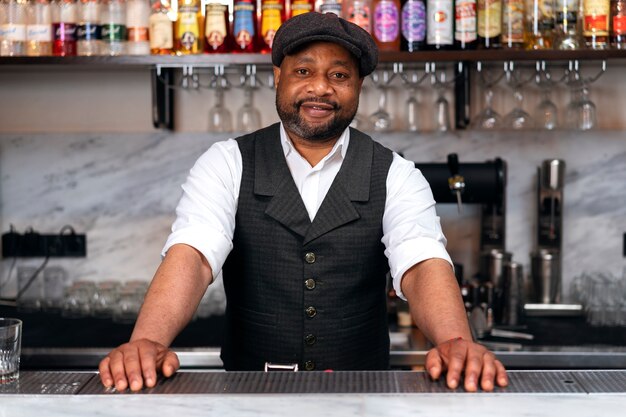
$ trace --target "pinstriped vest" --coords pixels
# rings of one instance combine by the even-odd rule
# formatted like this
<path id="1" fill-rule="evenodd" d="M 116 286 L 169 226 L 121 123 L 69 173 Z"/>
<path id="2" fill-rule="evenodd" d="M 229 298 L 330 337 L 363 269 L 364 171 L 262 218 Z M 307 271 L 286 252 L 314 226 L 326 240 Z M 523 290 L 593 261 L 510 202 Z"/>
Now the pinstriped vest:
<path id="1" fill-rule="evenodd" d="M 228 302 L 226 312 L 227 327 L 221 356 L 226 370 L 262 370 L 266 362 L 289 364 L 297 363 L 302 370 L 358 370 L 387 369 L 389 365 L 389 340 L 386 310 L 385 277 L 388 267 L 382 242 L 382 220 L 386 197 L 386 181 L 393 153 L 359 131 L 351 130 L 350 141 L 344 161 L 313 221 L 309 217 L 286 162 L 280 140 L 279 124 L 236 139 L 244 161 L 232 250 L 224 266 L 224 284 Z"/>

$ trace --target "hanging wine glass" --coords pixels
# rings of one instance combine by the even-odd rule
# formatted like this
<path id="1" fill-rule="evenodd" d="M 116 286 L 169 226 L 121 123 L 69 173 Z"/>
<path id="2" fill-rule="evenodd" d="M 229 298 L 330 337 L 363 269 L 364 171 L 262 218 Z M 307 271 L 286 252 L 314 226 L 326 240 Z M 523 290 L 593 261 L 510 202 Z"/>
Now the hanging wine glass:
<path id="1" fill-rule="evenodd" d="M 370 116 L 369 120 L 374 130 L 378 132 L 388 132 L 392 130 L 392 119 L 390 114 L 387 109 L 388 90 L 389 90 L 391 82 L 395 74 L 394 74 L 387 70 L 383 70 L 379 72 L 377 70 L 371 74 L 371 80 L 378 89 L 379 93 L 378 107 L 376 111 Z"/>
<path id="2" fill-rule="evenodd" d="M 246 65 L 245 73 L 241 78 L 241 83 L 240 88 L 242 88 L 244 93 L 244 100 L 242 106 L 238 109 L 237 116 L 237 131 L 247 133 L 252 132 L 261 128 L 261 115 L 259 111 L 254 105 L 254 92 L 257 90 L 260 83 L 256 76 L 256 65 Z"/>
<path id="3" fill-rule="evenodd" d="M 441 133 L 448 132 L 451 128 L 449 103 L 445 96 L 445 91 L 452 82 L 446 80 L 446 72 L 445 68 L 438 73 L 434 63 L 431 63 L 431 83 L 437 94 L 437 98 L 435 102 L 435 131 Z"/>
<path id="4" fill-rule="evenodd" d="M 230 111 L 224 106 L 224 92 L 230 88 L 230 84 L 224 73 L 224 66 L 215 66 L 215 75 L 211 83 L 211 87 L 214 91 L 214 105 L 209 111 L 209 129 L 210 131 L 219 133 L 232 131 L 232 119 Z"/>
<path id="5" fill-rule="evenodd" d="M 532 78 L 523 79 L 523 75 L 520 69 L 515 67 L 514 63 L 512 61 L 505 65 L 505 70 L 507 81 L 513 90 L 514 94 L 515 104 L 514 108 L 504 117 L 504 126 L 517 130 L 524 129 L 528 129 L 534 127 L 534 121 L 530 115 L 523 108 L 523 96 L 522 89 L 524 85 L 532 79 Z"/>
<path id="6" fill-rule="evenodd" d="M 541 100 L 536 109 L 534 115 L 536 126 L 541 129 L 550 130 L 555 130 L 558 126 L 558 108 L 552 100 L 552 93 L 555 82 L 552 79 L 551 73 L 546 67 L 545 61 L 536 62 L 536 68 L 537 70 L 535 80 L 540 90 Z"/>
<path id="7" fill-rule="evenodd" d="M 484 130 L 492 130 L 502 128 L 502 117 L 493 107 L 493 88 L 501 79 L 504 75 L 504 71 L 496 76 L 494 69 L 487 67 L 483 68 L 482 63 L 478 61 L 477 66 L 477 72 L 479 73 L 484 95 L 485 106 L 483 110 L 475 116 L 470 125 L 473 129 Z"/>
<path id="8" fill-rule="evenodd" d="M 404 70 L 403 64 L 398 64 L 398 73 L 405 84 L 409 87 L 408 94 L 408 98 L 405 104 L 406 110 L 406 125 L 407 131 L 416 132 L 421 129 L 419 110 L 419 102 L 417 97 L 418 91 L 418 87 L 428 74 L 426 69 L 420 77 L 418 70 Z"/>

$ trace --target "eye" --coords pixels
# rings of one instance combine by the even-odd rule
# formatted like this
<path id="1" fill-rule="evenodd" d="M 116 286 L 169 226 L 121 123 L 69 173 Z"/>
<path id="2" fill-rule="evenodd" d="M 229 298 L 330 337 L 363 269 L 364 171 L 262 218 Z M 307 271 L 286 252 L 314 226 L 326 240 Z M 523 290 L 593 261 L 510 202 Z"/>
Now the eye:
<path id="1" fill-rule="evenodd" d="M 295 70 L 296 74 L 301 75 L 307 75 L 309 74 L 309 70 L 305 68 L 300 68 Z"/>
<path id="2" fill-rule="evenodd" d="M 349 78 L 348 74 L 343 73 L 339 72 L 332 74 L 332 77 L 340 80 Z"/>

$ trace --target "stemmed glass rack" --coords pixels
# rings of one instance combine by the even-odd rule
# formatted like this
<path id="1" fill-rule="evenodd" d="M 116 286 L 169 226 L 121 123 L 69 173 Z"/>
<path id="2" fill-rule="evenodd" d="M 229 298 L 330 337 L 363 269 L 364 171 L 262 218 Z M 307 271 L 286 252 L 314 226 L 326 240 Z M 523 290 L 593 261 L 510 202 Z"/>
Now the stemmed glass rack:
<path id="1" fill-rule="evenodd" d="M 206 83 L 202 81 L 204 72 L 211 73 L 216 65 L 224 65 L 227 77 L 239 76 L 247 65 L 255 65 L 259 72 L 271 70 L 271 58 L 269 54 L 202 54 L 200 55 L 178 56 L 151 55 L 147 56 L 122 56 L 110 57 L 106 56 L 80 57 L 0 57 L 0 73 L 6 70 L 12 71 L 17 67 L 27 66 L 35 70 L 39 69 L 48 70 L 51 66 L 59 69 L 70 68 L 74 71 L 78 69 L 119 70 L 143 69 L 152 71 L 153 117 L 155 127 L 173 129 L 173 108 L 174 90 L 183 86 L 180 82 L 183 77 L 187 80 L 187 89 L 206 89 Z M 591 65 L 598 65 L 593 61 L 602 61 L 604 66 L 608 60 L 626 59 L 626 50 L 573 50 L 569 51 L 553 50 L 523 51 L 501 49 L 497 50 L 400 52 L 381 52 L 379 68 L 404 63 L 446 62 L 450 63 L 463 62 L 468 63 L 473 73 L 479 64 L 513 61 L 519 66 L 544 61 L 550 63 L 553 79 L 560 77 L 559 67 L 572 65 L 577 62 L 586 68 Z M 180 74 L 187 71 L 186 76 Z"/>

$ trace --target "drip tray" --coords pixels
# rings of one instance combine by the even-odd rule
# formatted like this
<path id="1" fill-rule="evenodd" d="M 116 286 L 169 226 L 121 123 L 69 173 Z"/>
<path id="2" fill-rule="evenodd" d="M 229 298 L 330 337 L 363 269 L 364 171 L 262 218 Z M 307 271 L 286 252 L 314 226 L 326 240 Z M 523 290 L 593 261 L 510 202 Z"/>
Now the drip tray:
<path id="1" fill-rule="evenodd" d="M 31 394 L 54 395 L 73 395 L 78 393 L 90 380 L 94 379 L 94 372 L 63 372 L 21 371 L 18 381 L 8 384 L 0 385 L 0 394 L 10 393 L 13 394 Z"/>
<path id="2" fill-rule="evenodd" d="M 358 372 L 346 371 L 344 372 L 273 372 L 269 373 L 253 372 L 180 372 L 170 379 L 161 380 L 156 387 L 140 392 L 146 394 L 271 394 L 382 393 L 438 393 L 465 392 L 460 388 L 453 390 L 446 388 L 444 379 L 432 381 L 425 372 L 393 371 L 382 371 Z M 506 389 L 496 388 L 495 392 L 512 393 L 579 393 L 602 392 L 626 392 L 626 371 L 509 371 L 509 385 Z M 116 393 L 115 389 L 104 389 L 96 375 L 79 394 L 107 394 Z"/>

